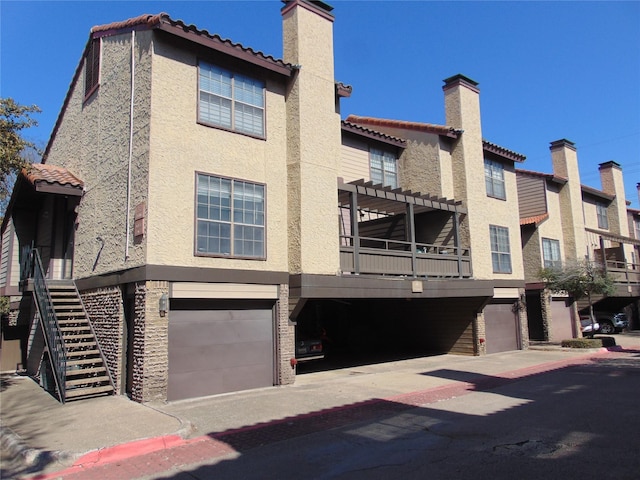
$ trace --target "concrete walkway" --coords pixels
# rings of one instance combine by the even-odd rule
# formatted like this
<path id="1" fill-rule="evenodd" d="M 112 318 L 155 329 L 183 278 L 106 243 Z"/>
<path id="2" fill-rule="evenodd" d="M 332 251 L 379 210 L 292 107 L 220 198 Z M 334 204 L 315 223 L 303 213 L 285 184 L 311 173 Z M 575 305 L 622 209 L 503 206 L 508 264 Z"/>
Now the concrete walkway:
<path id="1" fill-rule="evenodd" d="M 634 333 L 614 335 L 618 346 L 610 352 L 604 349 L 586 350 L 541 346 L 526 350 L 475 357 L 443 355 L 299 375 L 294 385 L 254 390 L 179 402 L 138 404 L 123 397 L 103 397 L 61 405 L 29 378 L 17 376 L 3 376 L 0 397 L 2 436 L 2 477 L 43 478 L 135 478 L 163 471 L 167 466 L 199 462 L 218 457 L 230 457 L 258 446 L 374 417 L 384 410 L 410 408 L 482 389 L 489 389 L 520 378 L 583 362 L 600 355 L 637 354 L 640 350 L 640 334 Z M 123 460 L 139 458 L 141 463 L 130 472 L 123 471 Z M 119 462 L 120 469 L 110 467 Z"/>

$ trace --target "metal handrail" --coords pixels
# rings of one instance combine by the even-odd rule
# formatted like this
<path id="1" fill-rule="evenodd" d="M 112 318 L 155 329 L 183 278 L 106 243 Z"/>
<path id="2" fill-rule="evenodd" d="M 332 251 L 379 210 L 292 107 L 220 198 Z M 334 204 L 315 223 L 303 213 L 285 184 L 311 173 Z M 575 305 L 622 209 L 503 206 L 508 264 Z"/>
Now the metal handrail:
<path id="1" fill-rule="evenodd" d="M 458 248 L 450 245 L 443 245 L 429 244 L 417 242 L 414 243 L 406 241 L 396 240 L 381 238 L 358 236 L 359 248 L 368 248 L 392 251 L 396 252 L 400 250 L 410 251 L 411 246 L 416 245 L 416 254 L 432 254 L 457 256 L 459 251 L 461 256 L 466 257 L 470 256 L 470 248 L 466 247 L 462 247 Z M 341 247 L 353 247 L 355 243 L 355 237 L 351 235 L 340 235 L 341 241 Z M 363 241 L 380 245 L 381 246 L 363 247 Z M 400 248 L 393 248 L 394 245 Z"/>
<path id="2" fill-rule="evenodd" d="M 41 259 L 38 250 L 34 248 L 31 251 L 33 267 L 34 288 L 36 303 L 42 327 L 45 334 L 44 336 L 54 377 L 60 400 L 63 404 L 65 401 L 65 396 L 67 352 L 56 316 L 51 297 L 47 284 Z"/>

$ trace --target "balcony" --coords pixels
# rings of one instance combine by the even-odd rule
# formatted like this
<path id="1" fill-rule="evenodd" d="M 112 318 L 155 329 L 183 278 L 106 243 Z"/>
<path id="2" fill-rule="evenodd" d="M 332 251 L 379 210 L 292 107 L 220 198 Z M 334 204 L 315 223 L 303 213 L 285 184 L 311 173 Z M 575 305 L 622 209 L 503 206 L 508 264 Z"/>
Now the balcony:
<path id="1" fill-rule="evenodd" d="M 458 228 L 461 214 L 466 213 L 460 202 L 417 194 L 359 180 L 348 183 L 339 182 L 340 244 L 340 265 L 342 274 L 373 275 L 424 278 L 470 278 L 472 274 L 470 248 L 461 246 Z"/>

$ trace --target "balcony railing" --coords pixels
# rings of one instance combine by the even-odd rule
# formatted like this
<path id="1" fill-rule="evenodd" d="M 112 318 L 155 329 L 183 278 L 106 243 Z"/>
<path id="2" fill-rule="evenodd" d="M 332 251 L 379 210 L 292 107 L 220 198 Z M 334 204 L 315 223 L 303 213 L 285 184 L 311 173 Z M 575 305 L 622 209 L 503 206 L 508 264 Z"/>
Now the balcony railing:
<path id="1" fill-rule="evenodd" d="M 615 283 L 620 284 L 640 284 L 640 265 L 631 263 L 616 261 L 606 261 L 606 272 L 613 278 Z"/>
<path id="2" fill-rule="evenodd" d="M 367 237 L 359 237 L 357 243 L 354 236 L 341 235 L 340 258 L 341 269 L 343 273 L 438 278 L 468 278 L 472 276 L 470 249 L 446 246 Z"/>

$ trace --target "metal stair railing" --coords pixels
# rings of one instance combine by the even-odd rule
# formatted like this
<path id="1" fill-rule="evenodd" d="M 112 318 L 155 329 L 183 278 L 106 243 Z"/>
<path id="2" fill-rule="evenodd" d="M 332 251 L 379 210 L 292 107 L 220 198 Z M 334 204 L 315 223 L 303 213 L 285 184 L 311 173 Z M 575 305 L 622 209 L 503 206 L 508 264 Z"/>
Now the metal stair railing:
<path id="1" fill-rule="evenodd" d="M 33 265 L 34 290 L 36 302 L 41 324 L 44 332 L 44 336 L 54 379 L 61 403 L 65 403 L 66 389 L 66 373 L 67 353 L 62 334 L 56 316 L 51 296 L 47 284 L 41 259 L 37 249 L 33 248 L 31 252 Z"/>

